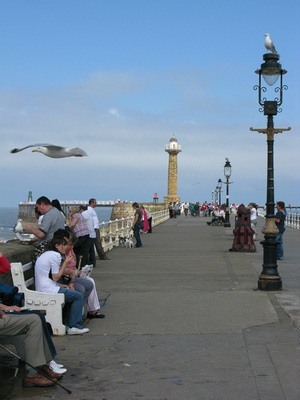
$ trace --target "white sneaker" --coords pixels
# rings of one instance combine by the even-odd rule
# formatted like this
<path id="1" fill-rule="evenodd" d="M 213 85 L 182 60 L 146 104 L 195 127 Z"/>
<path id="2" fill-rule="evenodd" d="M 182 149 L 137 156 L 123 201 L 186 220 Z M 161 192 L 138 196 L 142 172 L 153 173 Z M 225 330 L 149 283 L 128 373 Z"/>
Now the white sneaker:
<path id="1" fill-rule="evenodd" d="M 69 335 L 75 335 L 84 334 L 90 331 L 89 330 L 88 328 L 83 328 L 79 329 L 81 328 L 71 327 L 73 328 L 68 328 L 67 333 Z"/>
<path id="2" fill-rule="evenodd" d="M 61 368 L 64 366 L 60 364 L 58 364 L 53 360 L 49 362 L 49 366 L 52 371 L 56 373 L 62 374 L 66 372 L 68 370 L 65 368 Z M 61 365 L 61 367 L 59 366 Z"/>
<path id="3" fill-rule="evenodd" d="M 62 364 L 58 364 L 55 360 L 51 360 L 53 361 L 50 361 L 49 366 L 50 364 L 59 368 L 63 368 L 65 366 Z"/>

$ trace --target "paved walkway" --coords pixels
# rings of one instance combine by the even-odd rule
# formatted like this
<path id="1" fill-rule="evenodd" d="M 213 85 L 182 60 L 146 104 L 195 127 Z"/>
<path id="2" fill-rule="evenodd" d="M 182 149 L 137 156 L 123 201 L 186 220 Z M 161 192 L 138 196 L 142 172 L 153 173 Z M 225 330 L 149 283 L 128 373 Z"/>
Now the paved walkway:
<path id="1" fill-rule="evenodd" d="M 85 335 L 55 338 L 55 342 L 59 355 L 57 360 L 67 366 L 68 371 L 61 383 L 73 391 L 71 395 L 58 387 L 47 389 L 21 389 L 21 377 L 19 373 L 10 399 L 20 399 L 126 400 L 300 400 L 300 265 L 300 231 L 288 228 L 285 235 L 286 260 L 280 262 L 279 267 L 283 282 L 283 292 L 270 293 L 257 291 L 257 279 L 262 267 L 262 246 L 257 242 L 257 253 L 243 253 L 229 252 L 233 241 L 232 228 L 206 226 L 207 219 L 181 216 L 156 227 L 153 233 L 141 236 L 144 246 L 138 249 L 119 248 L 111 251 L 111 261 L 99 261 L 93 274 L 101 297 L 108 293 L 112 293 L 105 308 L 106 318 L 102 320 L 92 320 L 87 323 L 91 333 Z"/>

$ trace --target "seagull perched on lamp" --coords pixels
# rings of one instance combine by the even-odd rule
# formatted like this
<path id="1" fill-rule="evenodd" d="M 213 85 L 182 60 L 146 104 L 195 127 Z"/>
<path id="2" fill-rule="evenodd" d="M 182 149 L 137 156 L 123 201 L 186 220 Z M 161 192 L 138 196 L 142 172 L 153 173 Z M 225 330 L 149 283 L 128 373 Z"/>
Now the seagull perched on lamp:
<path id="1" fill-rule="evenodd" d="M 72 157 L 72 156 L 76 157 L 80 157 L 87 156 L 87 153 L 83 150 L 77 147 L 75 148 L 71 148 L 63 147 L 55 145 L 47 144 L 35 144 L 20 148 L 15 148 L 10 151 L 12 153 L 17 153 L 22 151 L 28 148 L 35 147 L 32 151 L 33 152 L 39 152 L 51 158 L 59 158 Z"/>
<path id="2" fill-rule="evenodd" d="M 266 33 L 264 34 L 265 38 L 265 42 L 264 42 L 266 49 L 272 52 L 272 53 L 276 53 L 277 55 L 277 52 L 275 48 L 274 44 L 271 38 L 269 33 Z"/>

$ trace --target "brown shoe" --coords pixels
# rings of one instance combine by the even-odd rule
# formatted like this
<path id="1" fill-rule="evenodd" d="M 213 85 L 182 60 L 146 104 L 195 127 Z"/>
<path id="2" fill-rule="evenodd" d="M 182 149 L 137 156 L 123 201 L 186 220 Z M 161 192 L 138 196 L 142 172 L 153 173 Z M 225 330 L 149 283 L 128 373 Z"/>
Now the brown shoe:
<path id="1" fill-rule="evenodd" d="M 27 387 L 50 387 L 55 385 L 55 382 L 50 380 L 39 373 L 35 374 L 37 375 L 30 376 L 26 376 L 24 377 L 22 382 L 22 386 L 26 388 Z"/>
<path id="2" fill-rule="evenodd" d="M 52 372 L 51 368 L 46 364 L 42 366 L 41 371 L 45 374 L 52 379 L 54 379 L 59 380 L 63 378 L 63 374 L 55 373 L 53 370 Z"/>

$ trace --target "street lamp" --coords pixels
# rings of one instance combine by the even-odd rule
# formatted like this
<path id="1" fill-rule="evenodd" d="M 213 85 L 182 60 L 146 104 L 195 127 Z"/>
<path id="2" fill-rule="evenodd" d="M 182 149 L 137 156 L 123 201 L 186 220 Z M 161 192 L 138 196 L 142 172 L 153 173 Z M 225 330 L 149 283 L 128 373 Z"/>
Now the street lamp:
<path id="1" fill-rule="evenodd" d="M 261 68 L 255 71 L 259 76 L 259 83 L 252 88 L 258 91 L 258 102 L 262 107 L 258 109 L 267 116 L 267 129 L 255 129 L 251 127 L 250 130 L 267 135 L 267 191 L 265 225 L 261 231 L 264 235 L 264 239 L 261 243 L 263 247 L 263 269 L 258 280 L 258 290 L 263 290 L 267 291 L 274 290 L 282 290 L 282 282 L 277 267 L 277 242 L 276 238 L 278 231 L 275 222 L 274 209 L 275 205 L 274 198 L 274 134 L 280 133 L 290 130 L 291 128 L 274 129 L 274 125 L 273 118 L 277 113 L 282 111 L 280 107 L 283 100 L 283 90 L 287 90 L 287 86 L 283 84 L 283 75 L 287 73 L 281 66 L 279 62 L 280 56 L 278 53 L 267 53 L 263 55 L 264 64 L 261 64 Z M 269 86 L 273 86 L 280 77 L 279 86 L 274 88 L 275 93 L 280 93 L 272 100 L 268 100 L 261 94 L 267 92 L 267 88 L 262 85 L 261 76 Z"/>
<path id="2" fill-rule="evenodd" d="M 217 206 L 218 202 L 218 188 L 217 185 L 214 191 L 214 204 L 216 204 Z"/>
<path id="3" fill-rule="evenodd" d="M 221 195 L 222 181 L 220 178 L 217 183 L 218 195 L 218 204 L 221 205 Z"/>
<path id="4" fill-rule="evenodd" d="M 230 220 L 230 215 L 229 196 L 229 186 L 230 182 L 229 181 L 231 174 L 231 167 L 232 169 L 230 162 L 228 158 L 225 158 L 224 173 L 224 175 L 226 179 L 226 207 L 225 218 L 224 227 L 231 227 Z"/>

